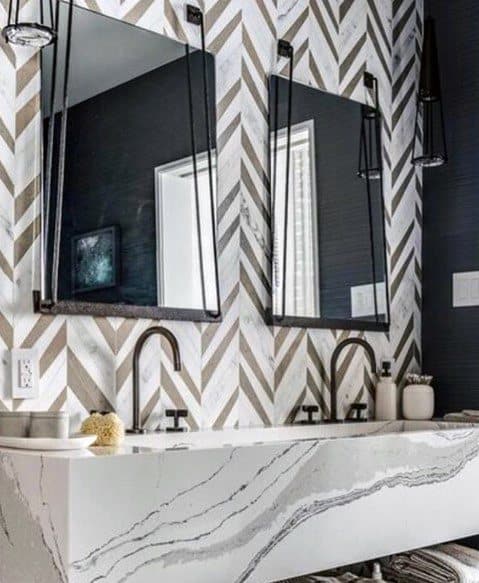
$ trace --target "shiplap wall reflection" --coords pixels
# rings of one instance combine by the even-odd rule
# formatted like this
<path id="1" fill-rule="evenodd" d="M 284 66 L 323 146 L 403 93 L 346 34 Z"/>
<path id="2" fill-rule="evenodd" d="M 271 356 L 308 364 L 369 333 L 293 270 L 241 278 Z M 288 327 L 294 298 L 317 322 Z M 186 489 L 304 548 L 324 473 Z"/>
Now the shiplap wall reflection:
<path id="1" fill-rule="evenodd" d="M 275 50 L 277 37 L 291 40 L 296 50 L 296 79 L 362 101 L 365 97 L 361 81 L 365 67 L 379 78 L 383 116 L 388 253 L 390 266 L 392 320 L 390 334 L 365 334 L 380 356 L 392 355 L 396 360 L 396 373 L 401 377 L 406 369 L 419 366 L 421 280 L 421 181 L 409 162 L 414 118 L 414 98 L 422 6 L 421 0 L 208 0 L 200 4 L 206 14 L 207 45 L 217 59 L 218 165 L 219 186 L 218 199 L 220 274 L 224 321 L 220 324 L 166 323 L 179 338 L 184 364 L 181 374 L 174 373 L 168 350 L 159 361 L 159 344 L 153 340 L 145 352 L 142 364 L 143 418 L 156 425 L 164 406 L 188 407 L 190 427 L 285 423 L 295 405 L 305 400 L 319 403 L 326 413 L 329 405 L 329 359 L 335 344 L 350 332 L 266 327 L 262 313 L 270 296 L 270 250 L 267 140 L 267 78 L 270 71 L 281 72 L 286 62 L 276 63 Z M 84 317 L 49 317 L 32 314 L 31 285 L 38 286 L 39 226 L 39 61 L 31 51 L 0 44 L 0 342 L 3 349 L 0 408 L 69 409 L 77 422 L 87 409 L 115 407 L 128 421 L 131 415 L 131 360 L 135 339 L 152 322 Z M 174 0 L 86 0 L 78 4 L 199 46 L 198 30 L 185 22 L 185 1 Z M 40 355 L 41 389 L 39 401 L 11 402 L 7 354 L 11 346 L 36 347 Z M 344 357 L 339 374 L 342 400 L 372 399 L 372 386 L 364 356 L 353 347 Z M 0 2 L 0 24 L 6 21 L 6 1 Z M 32 0 L 23 9 L 29 11 Z"/>

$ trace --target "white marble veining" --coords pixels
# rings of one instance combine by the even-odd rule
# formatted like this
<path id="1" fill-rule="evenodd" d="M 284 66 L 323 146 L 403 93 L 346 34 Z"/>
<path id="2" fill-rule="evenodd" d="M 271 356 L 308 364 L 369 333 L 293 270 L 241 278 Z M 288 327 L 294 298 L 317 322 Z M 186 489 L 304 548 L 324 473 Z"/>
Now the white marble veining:
<path id="1" fill-rule="evenodd" d="M 130 436 L 120 450 L 93 448 L 85 452 L 21 452 L 0 449 L 0 582 L 13 583 L 31 581 L 87 583 L 108 582 L 149 583 L 156 580 L 166 583 L 263 583 L 478 533 L 479 516 L 476 492 L 479 478 L 479 428 L 465 424 L 394 422 L 211 431 L 171 435 Z"/>

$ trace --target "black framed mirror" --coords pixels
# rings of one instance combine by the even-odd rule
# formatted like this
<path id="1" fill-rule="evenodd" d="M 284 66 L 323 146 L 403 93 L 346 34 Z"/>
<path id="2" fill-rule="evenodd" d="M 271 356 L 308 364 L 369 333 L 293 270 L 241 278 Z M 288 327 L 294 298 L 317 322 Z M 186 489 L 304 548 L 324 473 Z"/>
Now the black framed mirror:
<path id="1" fill-rule="evenodd" d="M 274 74 L 270 80 L 270 135 L 272 202 L 272 302 L 266 318 L 273 325 L 343 329 L 385 331 L 389 330 L 389 302 L 381 154 L 381 125 L 379 108 L 365 105 L 312 87 Z M 372 76 L 364 76 L 373 94 L 378 85 Z"/>
<path id="2" fill-rule="evenodd" d="M 216 175 L 215 58 L 204 50 L 199 50 L 161 35 L 74 5 L 70 2 L 58 1 L 56 11 L 58 41 L 42 51 L 42 119 L 43 123 L 42 290 L 35 295 L 36 309 L 43 312 L 201 321 L 221 320 L 216 241 Z M 202 15 L 197 8 L 194 17 L 201 22 Z"/>

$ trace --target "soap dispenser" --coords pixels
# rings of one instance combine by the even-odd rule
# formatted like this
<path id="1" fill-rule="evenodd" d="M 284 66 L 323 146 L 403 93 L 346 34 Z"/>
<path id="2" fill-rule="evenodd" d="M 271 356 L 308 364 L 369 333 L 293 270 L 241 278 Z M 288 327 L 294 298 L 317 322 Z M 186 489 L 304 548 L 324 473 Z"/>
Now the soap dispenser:
<path id="1" fill-rule="evenodd" d="M 384 581 L 382 577 L 382 573 L 381 570 L 380 565 L 378 562 L 374 562 L 373 567 L 372 576 L 372 580 L 375 581 Z"/>
<path id="2" fill-rule="evenodd" d="M 380 379 L 376 387 L 375 412 L 375 418 L 382 421 L 395 420 L 398 418 L 398 410 L 397 389 L 396 385 L 393 381 L 391 374 L 391 361 L 385 359 L 382 364 L 382 369 Z"/>

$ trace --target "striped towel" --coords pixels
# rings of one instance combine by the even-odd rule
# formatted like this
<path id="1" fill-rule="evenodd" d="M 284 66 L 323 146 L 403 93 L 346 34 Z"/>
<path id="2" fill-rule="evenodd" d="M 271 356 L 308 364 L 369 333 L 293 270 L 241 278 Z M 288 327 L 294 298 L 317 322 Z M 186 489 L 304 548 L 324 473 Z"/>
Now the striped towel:
<path id="1" fill-rule="evenodd" d="M 373 581 L 372 579 L 368 578 L 359 577 L 351 573 L 347 573 L 337 576 L 323 576 L 319 574 L 313 575 L 309 575 L 292 579 L 285 580 L 278 583 L 369 583 Z"/>
<path id="2" fill-rule="evenodd" d="M 391 556 L 381 560 L 381 565 L 384 577 L 395 583 L 479 583 L 479 551 L 456 544 L 450 543 Z"/>
<path id="3" fill-rule="evenodd" d="M 468 410 L 464 410 L 461 412 L 456 412 L 447 414 L 443 416 L 444 421 L 452 422 L 469 423 L 479 423 L 479 411 Z"/>

